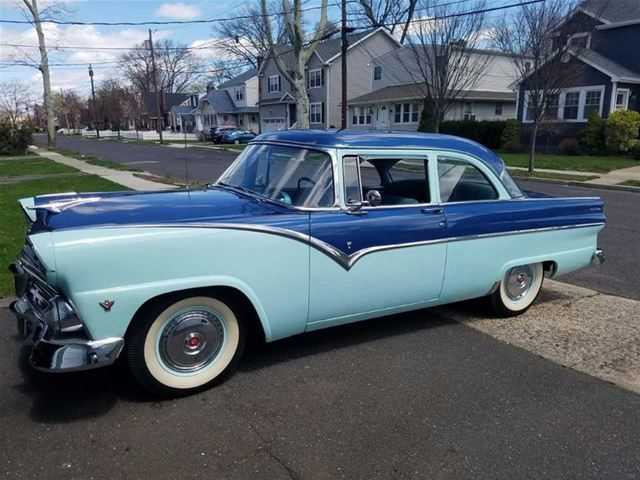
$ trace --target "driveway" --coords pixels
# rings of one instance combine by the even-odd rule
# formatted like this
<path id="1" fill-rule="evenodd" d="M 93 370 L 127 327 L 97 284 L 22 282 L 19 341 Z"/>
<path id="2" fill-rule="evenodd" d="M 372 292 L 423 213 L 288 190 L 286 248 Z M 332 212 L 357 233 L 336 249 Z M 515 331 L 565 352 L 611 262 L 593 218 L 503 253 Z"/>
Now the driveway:
<path id="1" fill-rule="evenodd" d="M 640 209 L 636 207 L 640 201 L 640 193 L 570 186 L 523 180 L 517 182 L 525 189 L 560 196 L 597 196 L 603 198 L 608 222 L 606 228 L 599 238 L 600 247 L 604 249 L 608 259 L 604 265 L 596 268 L 588 268 L 559 278 L 559 280 L 606 293 L 640 300 L 640 285 L 636 279 L 640 266 Z M 185 164 L 185 149 L 172 148 L 151 144 L 125 143 L 114 140 L 99 140 L 60 136 L 58 139 L 60 148 L 69 148 L 84 154 L 98 156 L 105 159 L 134 165 L 155 174 L 183 181 L 187 170 L 190 181 L 213 182 L 230 164 L 237 157 L 237 153 L 189 149 L 186 153 L 188 160 Z M 36 139 L 36 143 L 46 143 L 46 138 L 40 134 Z"/>
<path id="2" fill-rule="evenodd" d="M 73 374 L 41 374 L 29 368 L 6 309 L 0 310 L 0 369 L 0 470 L 3 479 L 32 478 L 63 479 L 194 478 L 273 479 L 375 478 L 470 479 L 627 479 L 640 478 L 640 396 L 560 366 L 425 310 L 308 334 L 249 350 L 236 375 L 215 389 L 180 400 L 156 401 L 139 392 L 118 367 Z"/>

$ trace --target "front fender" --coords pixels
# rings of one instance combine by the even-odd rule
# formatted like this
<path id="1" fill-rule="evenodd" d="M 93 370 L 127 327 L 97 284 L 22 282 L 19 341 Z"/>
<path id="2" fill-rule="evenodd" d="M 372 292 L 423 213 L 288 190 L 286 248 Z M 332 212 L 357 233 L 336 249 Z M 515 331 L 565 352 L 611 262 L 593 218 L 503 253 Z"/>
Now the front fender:
<path id="1" fill-rule="evenodd" d="M 309 245 L 291 239 L 262 232 L 179 227 L 167 228 L 106 228 L 59 231 L 53 232 L 58 285 L 74 304 L 93 339 L 124 335 L 133 316 L 144 303 L 159 295 L 187 289 L 217 286 L 231 287 L 240 291 L 252 302 L 264 329 L 267 342 L 305 331 L 308 314 L 309 272 Z M 108 312 L 99 303 L 105 300 L 114 301 L 113 305 Z M 282 265 L 287 265 L 286 275 L 282 269 Z"/>

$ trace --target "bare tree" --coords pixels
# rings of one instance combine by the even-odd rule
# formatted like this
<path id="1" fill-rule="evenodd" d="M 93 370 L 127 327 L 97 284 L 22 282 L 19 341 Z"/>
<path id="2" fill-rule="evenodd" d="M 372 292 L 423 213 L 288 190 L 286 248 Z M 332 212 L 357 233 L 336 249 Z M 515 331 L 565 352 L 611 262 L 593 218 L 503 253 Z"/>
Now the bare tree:
<path id="1" fill-rule="evenodd" d="M 355 25 L 375 28 L 382 27 L 386 28 L 393 34 L 399 31 L 400 35 L 400 43 L 404 43 L 408 33 L 418 0 L 358 0 L 351 4 L 349 12 L 352 19 L 355 17 Z"/>
<path id="2" fill-rule="evenodd" d="M 47 137 L 47 142 L 49 147 L 56 147 L 56 141 L 55 118 L 51 88 L 48 52 L 42 27 L 43 20 L 60 14 L 62 7 L 55 4 L 47 8 L 40 11 L 36 0 L 22 0 L 29 13 L 24 15 L 33 26 L 37 33 L 40 57 L 39 62 L 27 55 L 29 64 L 34 65 L 40 70 L 43 80 L 43 99 L 46 115 Z"/>
<path id="3" fill-rule="evenodd" d="M 259 5 L 254 4 L 243 7 L 239 10 L 238 15 L 246 18 L 236 18 L 221 22 L 214 27 L 213 32 L 216 42 L 216 49 L 232 59 L 239 59 L 255 67 L 258 67 L 258 57 L 265 57 L 269 49 L 269 44 L 263 16 Z M 272 15 L 269 20 L 276 44 L 281 43 L 284 39 L 284 17 L 280 15 Z M 270 10 L 275 11 L 278 6 L 271 4 Z"/>
<path id="4" fill-rule="evenodd" d="M 463 99 L 468 91 L 474 89 L 485 74 L 488 58 L 476 49 L 485 28 L 484 0 L 472 0 L 453 3 L 447 0 L 421 0 L 418 4 L 420 9 L 426 12 L 424 18 L 412 21 L 408 42 L 404 49 L 407 58 L 401 64 L 406 73 L 416 82 L 424 98 L 425 118 L 429 119 L 424 127 L 429 131 L 438 132 L 445 115 L 455 103 Z M 473 13 L 460 15 L 467 12 Z"/>
<path id="5" fill-rule="evenodd" d="M 27 108 L 28 104 L 33 99 L 33 94 L 28 86 L 16 80 L 9 80 L 0 83 L 0 117 L 8 119 L 11 124 L 15 126 L 21 121 Z"/>
<path id="6" fill-rule="evenodd" d="M 104 127 L 120 132 L 125 121 L 125 113 L 127 101 L 127 91 L 116 78 L 111 78 L 101 82 L 98 87 L 97 91 L 97 95 L 101 104 L 102 113 L 103 119 L 102 119 Z"/>
<path id="7" fill-rule="evenodd" d="M 530 135 L 529 172 L 534 170 L 535 160 L 536 140 L 542 124 L 549 120 L 550 112 L 557 112 L 559 95 L 564 87 L 571 84 L 572 80 L 580 73 L 582 66 L 570 57 L 580 54 L 581 45 L 567 40 L 564 21 L 579 2 L 571 0 L 547 0 L 541 3 L 521 5 L 515 14 L 508 18 L 502 17 L 491 31 L 491 36 L 496 48 L 509 55 L 520 79 L 520 88 L 527 91 L 522 117 L 531 123 Z M 585 32 L 594 26 L 585 24 L 578 29 Z"/>
<path id="8" fill-rule="evenodd" d="M 77 129 L 79 125 L 82 110 L 86 106 L 86 102 L 73 90 L 61 91 L 53 96 L 54 111 L 58 120 L 58 124 L 64 128 L 71 129 Z"/>
<path id="9" fill-rule="evenodd" d="M 302 0 L 293 0 L 292 4 L 287 0 L 282 0 L 283 17 L 286 43 L 278 45 L 274 40 L 271 25 L 269 21 L 270 16 L 266 0 L 260 0 L 266 35 L 270 49 L 269 54 L 273 58 L 279 72 L 290 85 L 291 91 L 296 100 L 296 116 L 299 129 L 309 129 L 309 100 L 306 89 L 305 74 L 306 64 L 313 54 L 317 46 L 317 43 L 327 36 L 326 26 L 327 22 L 327 0 L 321 0 L 320 19 L 314 30 L 311 40 L 306 43 L 303 29 L 302 6 Z M 290 61 L 286 62 L 283 57 L 283 45 L 289 55 Z"/>
<path id="10" fill-rule="evenodd" d="M 190 85 L 199 80 L 202 75 L 202 61 L 184 44 L 176 43 L 171 40 L 164 40 L 154 43 L 158 75 L 159 89 L 164 92 L 171 93 L 181 93 L 188 89 Z M 139 89 L 143 91 L 154 91 L 153 69 L 150 51 L 141 43 L 120 57 L 119 64 L 125 78 Z"/>

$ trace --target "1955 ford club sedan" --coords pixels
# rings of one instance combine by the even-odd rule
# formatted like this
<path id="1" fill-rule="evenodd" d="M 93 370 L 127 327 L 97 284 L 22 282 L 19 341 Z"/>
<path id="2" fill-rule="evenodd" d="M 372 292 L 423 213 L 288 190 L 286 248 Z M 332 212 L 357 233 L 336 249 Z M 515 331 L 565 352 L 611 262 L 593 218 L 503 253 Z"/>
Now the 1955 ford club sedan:
<path id="1" fill-rule="evenodd" d="M 495 153 L 472 141 L 444 135 L 311 131 L 265 133 L 253 140 L 216 183 L 198 191 L 132 192 L 46 195 L 20 200 L 30 226 L 22 257 L 12 265 L 18 299 L 12 307 L 24 336 L 33 342 L 30 362 L 35 368 L 61 372 L 110 365 L 120 357 L 143 386 L 157 393 L 179 395 L 201 390 L 222 379 L 241 355 L 246 335 L 255 331 L 268 342 L 308 331 L 400 312 L 485 296 L 498 315 L 509 316 L 524 312 L 538 296 L 545 274 L 555 276 L 579 269 L 604 258 L 597 246 L 597 236 L 604 226 L 603 202 L 598 198 L 556 198 L 520 191 Z"/>

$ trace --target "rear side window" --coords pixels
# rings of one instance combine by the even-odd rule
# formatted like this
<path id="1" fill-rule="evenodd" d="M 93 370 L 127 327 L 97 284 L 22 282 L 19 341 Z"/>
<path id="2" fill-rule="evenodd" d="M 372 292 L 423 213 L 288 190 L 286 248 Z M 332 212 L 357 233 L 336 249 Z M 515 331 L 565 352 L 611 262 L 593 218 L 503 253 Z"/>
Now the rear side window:
<path id="1" fill-rule="evenodd" d="M 471 164 L 461 159 L 438 155 L 438 172 L 441 202 L 445 203 L 490 200 L 499 199 L 498 193 L 493 185 L 489 180 L 478 168 Z"/>

